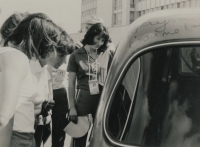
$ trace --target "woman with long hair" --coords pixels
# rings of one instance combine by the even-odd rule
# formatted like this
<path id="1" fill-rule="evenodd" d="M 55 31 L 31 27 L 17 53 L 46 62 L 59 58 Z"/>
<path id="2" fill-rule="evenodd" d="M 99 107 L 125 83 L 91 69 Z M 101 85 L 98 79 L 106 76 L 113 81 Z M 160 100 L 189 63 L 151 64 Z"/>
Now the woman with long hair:
<path id="1" fill-rule="evenodd" d="M 9 121 L 12 127 L 12 119 L 14 118 L 13 128 L 12 128 L 11 147 L 20 147 L 24 146 L 29 147 L 35 147 L 34 134 L 35 130 L 34 129 L 35 118 L 34 113 L 34 107 L 35 99 L 38 95 L 37 89 L 34 83 L 34 79 L 31 72 L 30 65 L 30 60 L 38 60 L 42 68 L 45 64 L 57 67 L 64 60 L 60 57 L 64 54 L 68 54 L 67 50 L 68 50 L 72 43 L 71 39 L 67 45 L 61 42 L 62 32 L 58 26 L 50 19 L 45 14 L 41 13 L 36 13 L 34 14 L 30 14 L 20 22 L 10 35 L 5 39 L 4 43 L 4 47 L 0 48 L 0 133 L 1 135 L 5 127 Z M 1 140 L 0 144 L 10 146 L 8 141 L 3 141 Z"/>
<path id="2" fill-rule="evenodd" d="M 70 110 L 69 115 L 71 120 L 75 123 L 77 123 L 77 116 L 85 116 L 91 113 L 94 119 L 101 93 L 107 74 L 111 59 L 111 51 L 107 49 L 107 44 L 109 41 L 109 35 L 107 30 L 101 23 L 97 23 L 90 28 L 85 35 L 83 41 L 83 47 L 75 51 L 70 57 L 67 70 L 69 73 L 69 87 L 68 87 L 70 106 Z M 73 139 L 73 143 L 75 147 L 85 147 L 86 143 L 87 134 L 82 137 Z M 75 97 L 76 88 L 75 87 L 77 79 L 77 97 Z"/>

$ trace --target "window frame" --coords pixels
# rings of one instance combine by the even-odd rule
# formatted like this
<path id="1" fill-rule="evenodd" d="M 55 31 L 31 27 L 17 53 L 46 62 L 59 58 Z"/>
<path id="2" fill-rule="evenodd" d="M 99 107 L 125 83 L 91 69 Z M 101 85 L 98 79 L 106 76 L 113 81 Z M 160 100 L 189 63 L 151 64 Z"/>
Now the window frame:
<path id="1" fill-rule="evenodd" d="M 130 8 L 135 8 L 135 0 L 130 0 Z"/>
<path id="2" fill-rule="evenodd" d="M 182 8 L 180 6 L 180 2 L 177 3 L 177 8 Z"/>
<path id="3" fill-rule="evenodd" d="M 105 107 L 104 113 L 103 116 L 103 131 L 108 141 L 114 145 L 118 146 L 129 147 L 141 147 L 141 144 L 140 146 L 127 144 L 124 142 L 120 142 L 120 140 L 117 140 L 112 137 L 109 132 L 108 125 L 108 115 L 109 117 L 108 109 L 113 105 L 109 104 L 111 103 L 111 100 L 113 100 L 117 92 L 116 92 L 124 77 L 124 76 L 127 72 L 130 66 L 135 61 L 142 55 L 150 51 L 155 50 L 158 48 L 161 48 L 173 46 L 178 46 L 183 45 L 181 46 L 192 45 L 200 45 L 200 41 L 182 41 L 180 40 L 175 42 L 161 43 L 156 45 L 152 45 L 145 48 L 141 49 L 133 54 L 132 56 L 127 62 L 124 66 L 114 86 L 108 101 Z M 134 88 L 137 89 L 138 83 L 138 78 L 137 81 L 137 86 Z M 130 108 L 129 113 L 132 108 L 130 106 L 129 110 Z M 124 126 L 123 130 L 127 129 Z M 128 122 L 129 118 L 128 118 L 126 122 Z M 134 92 L 135 94 L 135 91 Z"/>
<path id="4" fill-rule="evenodd" d="M 120 2 L 119 6 L 118 4 L 118 0 L 114 0 L 114 10 L 118 10 L 122 9 L 122 0 L 119 0 Z"/>
<path id="5" fill-rule="evenodd" d="M 117 12 L 119 13 L 114 13 L 114 22 L 113 20 L 114 26 L 116 26 L 122 25 L 122 12 Z M 117 20 L 118 17 L 120 17 L 116 15 L 121 15 L 120 18 L 120 20 Z"/>
<path id="6" fill-rule="evenodd" d="M 135 20 L 135 12 L 134 11 L 130 11 L 130 23 L 132 23 Z M 133 17 L 132 16 L 133 15 Z M 132 19 L 132 18 L 134 18 Z"/>
<path id="7" fill-rule="evenodd" d="M 125 131 L 127 127 L 128 122 L 130 117 L 130 115 L 134 101 L 135 98 L 133 98 L 133 99 L 130 105 L 127 117 L 127 119 L 124 126 L 122 133 L 120 137 L 120 142 L 124 136 Z M 133 91 L 134 96 L 133 97 L 135 97 L 136 91 L 139 81 L 140 74 L 141 70 L 141 62 L 140 58 L 137 59 L 139 63 L 139 71 L 137 73 L 137 77 L 136 86 L 134 88 L 134 93 Z M 132 61 L 134 62 L 137 60 Z M 125 75 L 127 73 L 126 71 Z"/>

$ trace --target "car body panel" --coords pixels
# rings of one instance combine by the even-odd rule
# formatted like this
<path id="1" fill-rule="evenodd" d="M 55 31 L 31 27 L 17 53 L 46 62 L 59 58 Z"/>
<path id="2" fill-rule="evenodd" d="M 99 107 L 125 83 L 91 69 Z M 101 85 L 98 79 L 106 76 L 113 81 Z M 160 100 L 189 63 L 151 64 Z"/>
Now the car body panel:
<path id="1" fill-rule="evenodd" d="M 109 139 L 105 130 L 105 115 L 109 101 L 112 96 L 116 91 L 115 88 L 121 79 L 124 71 L 128 66 L 128 63 L 132 60 L 134 60 L 139 53 L 148 48 L 159 46 L 171 45 L 182 44 L 180 43 L 186 44 L 190 43 L 192 44 L 199 43 L 200 39 L 200 10 L 195 8 L 195 9 L 166 10 L 148 14 L 140 18 L 133 22 L 123 36 L 117 48 L 110 70 L 108 76 L 101 98 L 97 112 L 94 125 L 93 131 L 91 137 L 90 147 L 99 147 L 122 146 L 129 146 L 127 145 L 122 145 L 121 143 L 113 141 L 113 142 Z"/>

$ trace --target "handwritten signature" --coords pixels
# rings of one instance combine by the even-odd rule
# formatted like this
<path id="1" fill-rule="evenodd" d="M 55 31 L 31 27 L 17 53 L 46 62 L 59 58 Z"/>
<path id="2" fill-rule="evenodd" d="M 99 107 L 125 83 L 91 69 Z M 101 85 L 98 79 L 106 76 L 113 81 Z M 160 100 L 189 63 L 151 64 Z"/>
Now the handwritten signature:
<path id="1" fill-rule="evenodd" d="M 185 23 L 184 27 L 185 25 L 185 30 L 190 31 L 192 31 L 196 28 L 200 27 L 200 24 L 191 24 Z"/>
<path id="2" fill-rule="evenodd" d="M 186 31 L 193 31 L 195 28 L 200 27 L 200 24 L 193 24 L 190 22 L 196 22 L 196 20 L 195 19 L 185 18 L 180 18 L 176 19 L 172 19 L 159 21 L 151 22 L 147 22 L 136 28 L 135 32 L 131 34 L 133 35 L 130 40 L 129 46 L 131 47 L 139 45 L 140 43 L 148 41 L 148 40 L 171 35 L 180 34 L 180 29 L 178 28 L 174 28 L 174 30 L 171 30 L 167 31 L 167 25 L 170 25 L 168 24 L 173 23 L 179 21 L 183 21 L 184 27 Z M 144 27 L 148 27 L 146 26 L 156 26 L 156 27 L 153 33 L 144 35 L 145 36 L 139 37 L 137 35 L 138 31 Z"/>

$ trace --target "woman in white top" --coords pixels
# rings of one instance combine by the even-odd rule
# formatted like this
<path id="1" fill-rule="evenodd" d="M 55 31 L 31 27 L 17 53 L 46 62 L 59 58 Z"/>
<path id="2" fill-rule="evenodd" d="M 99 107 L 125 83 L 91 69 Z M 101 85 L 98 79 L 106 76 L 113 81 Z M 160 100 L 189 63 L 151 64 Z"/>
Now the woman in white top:
<path id="1" fill-rule="evenodd" d="M 10 36 L 5 40 L 3 48 L 0 48 L 0 134 L 4 133 L 4 129 L 8 122 L 12 120 L 13 116 L 14 116 L 13 134 L 11 140 L 11 147 L 35 147 L 34 136 L 34 101 L 37 96 L 36 88 L 33 82 L 33 78 L 31 74 L 30 68 L 29 61 L 34 58 L 44 63 L 44 58 L 46 63 L 56 66 L 63 60 L 60 56 L 63 52 L 65 50 L 65 46 L 60 46 L 60 42 L 62 35 L 59 27 L 52 22 L 45 14 L 39 13 L 35 14 L 31 14 L 21 21 L 17 27 L 14 30 Z M 8 141 L 3 144 L 8 146 L 10 145 Z M 4 143 L 0 142 L 0 145 Z"/>
<path id="2" fill-rule="evenodd" d="M 40 94 L 44 98 L 43 101 L 47 100 L 49 96 L 51 99 L 53 99 L 54 91 L 53 93 L 52 89 L 58 89 L 62 87 L 63 87 L 62 83 L 56 82 L 55 79 L 55 74 L 54 74 L 60 66 L 62 64 L 66 62 L 66 57 L 67 55 L 72 53 L 74 49 L 74 46 L 73 41 L 69 35 L 61 28 L 60 29 L 61 35 L 57 50 L 59 53 L 59 58 L 63 60 L 61 60 L 57 63 L 59 64 L 53 65 L 49 62 L 53 60 L 44 59 L 40 59 L 40 65 L 37 65 L 33 72 L 36 75 L 37 79 L 37 88 Z M 40 103 L 41 99 L 40 97 L 35 99 L 35 114 L 39 114 L 39 113 L 41 110 L 41 105 Z M 49 123 L 49 120 L 51 120 L 51 116 L 47 116 L 49 117 L 43 118 L 45 126 L 43 126 L 49 129 L 50 129 L 50 125 L 46 123 Z M 39 146 L 38 135 L 39 137 L 37 129 L 36 132 L 35 137 L 37 145 L 38 146 Z M 53 141 L 53 133 L 55 136 L 54 129 L 55 131 L 55 127 L 52 123 L 52 126 L 54 130 L 52 130 L 52 143 Z M 47 134 L 46 139 L 44 135 L 43 138 L 43 144 L 45 141 L 49 137 Z M 49 66 L 43 66 L 45 65 L 50 65 L 54 68 L 50 68 Z M 50 85 L 51 83 L 53 87 L 50 87 L 49 83 Z M 38 120 L 38 124 L 43 125 L 39 122 Z M 55 100 L 55 105 L 57 105 L 56 101 Z M 67 97 L 64 97 L 64 99 L 67 99 Z M 47 82 L 45 81 L 49 81 L 52 83 Z M 67 111 L 66 113 L 65 111 L 65 117 L 66 115 Z M 47 88 L 48 87 L 49 87 L 51 88 Z M 60 125 L 62 124 L 57 124 Z M 42 126 L 37 126 L 40 127 Z"/>
<path id="3" fill-rule="evenodd" d="M 0 31 L 0 46 L 3 46 L 5 40 L 12 32 L 23 18 L 24 18 L 29 14 L 27 13 L 18 13 L 16 12 L 6 19 L 4 23 L 2 25 Z M 10 142 L 12 133 L 13 123 L 13 119 L 11 119 L 7 125 L 1 129 L 0 130 L 0 146 L 4 146 L 5 147 L 9 146 L 10 147 Z M 12 51 L 7 48 L 5 49 L 7 50 L 1 50 L 1 52 L 0 54 L 6 53 L 6 51 Z M 4 90 L 1 87 L 3 83 L 1 83 L 0 86 L 0 90 Z M 1 74 L 1 69 L 0 72 L 0 77 L 2 77 Z M 0 100 L 2 100 L 1 98 Z M 1 119 L 0 121 L 2 121 Z"/>
<path id="4" fill-rule="evenodd" d="M 64 147 L 64 145 L 66 134 L 64 131 L 64 129 L 66 126 L 65 121 L 66 123 L 66 114 L 68 111 L 69 107 L 67 94 L 68 80 L 68 73 L 66 72 L 69 55 L 68 55 L 66 59 L 66 62 L 59 67 L 58 69 L 54 69 L 52 75 L 53 73 L 53 84 L 52 82 L 53 90 L 53 99 L 55 102 L 54 108 L 52 110 L 52 147 Z"/>

